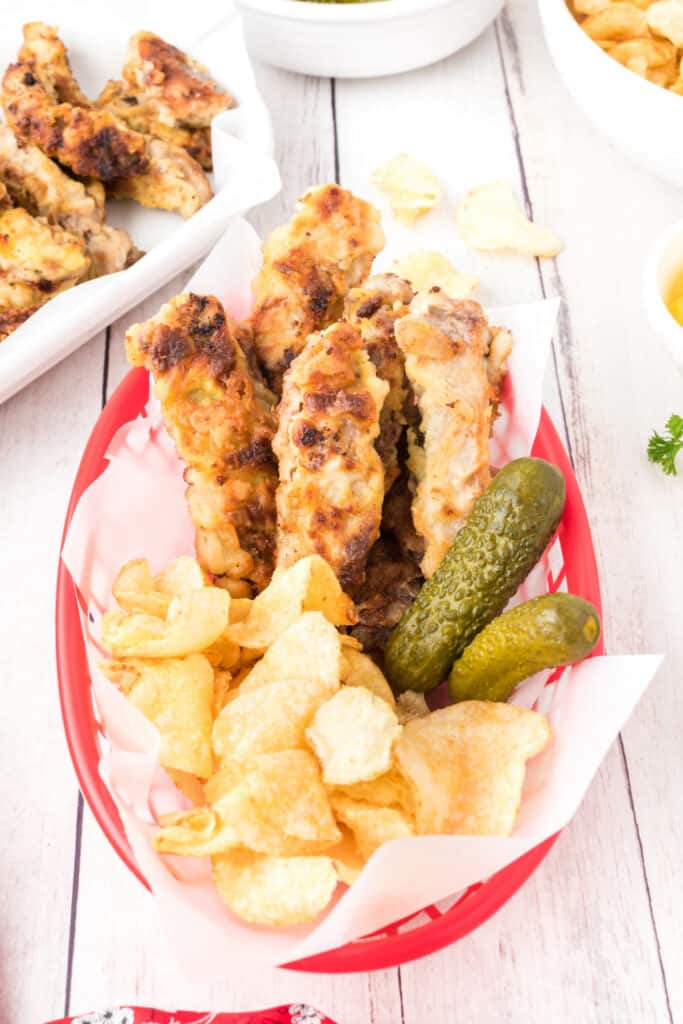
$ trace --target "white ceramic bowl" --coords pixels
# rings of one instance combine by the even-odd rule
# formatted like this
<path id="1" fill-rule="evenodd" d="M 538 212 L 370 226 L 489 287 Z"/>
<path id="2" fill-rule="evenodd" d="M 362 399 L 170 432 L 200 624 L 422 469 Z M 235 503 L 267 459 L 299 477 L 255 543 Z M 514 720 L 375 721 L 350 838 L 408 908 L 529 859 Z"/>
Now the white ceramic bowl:
<path id="1" fill-rule="evenodd" d="M 612 143 L 659 177 L 679 186 L 683 186 L 683 98 L 651 83 L 625 68 L 605 53 L 583 31 L 571 15 L 564 0 L 539 0 L 539 7 L 546 41 L 561 78 L 579 106 Z"/>
<path id="2" fill-rule="evenodd" d="M 468 44 L 486 28 L 502 7 L 504 0 L 380 0 L 364 3 L 321 3 L 308 0 L 235 0 L 242 16 L 247 47 L 252 55 L 266 62 L 295 72 L 328 77 L 375 77 L 414 69 L 438 61 Z"/>
<path id="3" fill-rule="evenodd" d="M 674 275 L 683 268 L 683 220 L 680 220 L 667 229 L 658 239 L 648 256 L 645 264 L 643 288 L 646 311 L 652 329 L 660 339 L 680 369 L 683 373 L 683 328 L 674 318 L 666 307 L 665 297 Z"/>

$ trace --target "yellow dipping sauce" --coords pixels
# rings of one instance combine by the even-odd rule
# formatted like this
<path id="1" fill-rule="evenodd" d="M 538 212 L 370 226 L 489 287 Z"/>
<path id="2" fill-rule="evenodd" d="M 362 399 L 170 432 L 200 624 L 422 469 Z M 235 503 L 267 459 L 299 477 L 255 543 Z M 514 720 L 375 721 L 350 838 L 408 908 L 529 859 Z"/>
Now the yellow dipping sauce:
<path id="1" fill-rule="evenodd" d="M 683 268 L 676 273 L 671 281 L 667 290 L 665 297 L 665 302 L 668 309 L 671 314 L 678 323 L 683 327 Z"/>

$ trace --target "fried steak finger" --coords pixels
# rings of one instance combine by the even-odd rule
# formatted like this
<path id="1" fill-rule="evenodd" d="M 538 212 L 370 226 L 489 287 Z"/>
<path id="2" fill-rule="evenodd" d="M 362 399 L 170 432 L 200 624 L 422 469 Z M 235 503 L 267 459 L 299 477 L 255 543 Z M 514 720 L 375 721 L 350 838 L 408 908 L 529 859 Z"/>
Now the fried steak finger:
<path id="1" fill-rule="evenodd" d="M 319 553 L 334 570 L 343 588 L 352 595 L 363 581 L 368 553 L 379 533 L 384 487 L 383 465 L 374 445 L 379 433 L 379 414 L 389 386 L 379 378 L 363 346 L 359 330 L 346 322 L 339 322 L 319 335 L 313 336 L 284 376 L 282 400 L 278 409 L 279 427 L 272 446 L 279 460 L 277 565 L 285 567 L 310 554 Z"/>
<path id="2" fill-rule="evenodd" d="M 250 333 L 227 315 L 217 298 L 185 292 L 164 305 L 156 316 L 127 330 L 125 342 L 128 359 L 133 365 L 146 367 L 153 374 L 155 393 L 161 402 L 164 419 L 181 458 L 185 461 L 188 503 L 196 532 L 197 557 L 204 570 L 225 580 L 249 579 L 261 590 L 268 582 L 272 573 L 275 539 L 275 495 L 277 472 L 271 446 L 275 425 L 272 397 L 253 369 L 249 356 Z"/>
<path id="3" fill-rule="evenodd" d="M 181 147 L 147 136 L 146 153 L 148 166 L 141 173 L 114 179 L 108 183 L 107 194 L 113 198 L 131 198 L 145 206 L 179 213 L 185 218 L 189 218 L 210 200 L 213 194 L 209 181 L 199 164 Z"/>
<path id="4" fill-rule="evenodd" d="M 370 278 L 360 286 L 350 291 L 344 305 L 344 317 L 359 328 L 364 347 L 374 365 L 379 377 L 390 386 L 380 414 L 380 433 L 375 445 L 384 465 L 385 488 L 388 492 L 399 475 L 398 445 L 406 423 L 406 403 L 408 399 L 408 389 L 404 367 L 404 357 L 395 337 L 395 322 L 406 314 L 414 293 L 409 283 L 392 274 L 382 274 Z"/>
<path id="5" fill-rule="evenodd" d="M 251 320 L 257 352 L 271 387 L 279 395 L 283 373 L 303 348 L 309 335 L 333 323 L 342 314 L 343 300 L 350 289 L 360 284 L 368 274 L 374 258 L 385 243 L 379 213 L 371 205 L 336 185 L 330 184 L 311 189 L 300 201 L 291 221 L 272 232 L 263 247 L 263 265 L 253 285 L 255 305 Z"/>
<path id="6" fill-rule="evenodd" d="M 416 395 L 421 419 L 421 429 L 409 431 L 409 465 L 417 484 L 412 510 L 416 531 L 425 541 L 425 552 L 421 565 L 427 579 L 434 573 L 468 515 L 476 498 L 484 491 L 490 479 L 488 443 L 505 373 L 505 362 L 513 342 L 508 331 L 490 327 L 479 303 L 469 300 L 453 300 L 438 288 L 417 295 L 411 304 L 409 314 L 396 323 L 396 337 L 405 355 L 406 372 Z"/>

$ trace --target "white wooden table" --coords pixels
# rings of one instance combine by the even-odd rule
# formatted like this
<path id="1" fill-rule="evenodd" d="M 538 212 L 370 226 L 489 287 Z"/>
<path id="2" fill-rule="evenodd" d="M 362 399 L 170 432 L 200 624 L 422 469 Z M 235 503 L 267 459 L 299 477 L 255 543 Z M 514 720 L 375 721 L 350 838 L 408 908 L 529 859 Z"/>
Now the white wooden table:
<path id="1" fill-rule="evenodd" d="M 251 218 L 261 232 L 286 219 L 296 197 L 311 184 L 334 179 L 372 198 L 368 174 L 377 163 L 403 148 L 422 155 L 458 197 L 463 187 L 495 178 L 507 178 L 524 194 L 536 218 L 558 230 L 567 247 L 554 263 L 471 255 L 465 269 L 481 272 L 483 301 L 512 302 L 559 294 L 565 301 L 546 386 L 546 402 L 567 442 L 592 521 L 602 581 L 607 652 L 667 651 L 666 664 L 610 754 L 575 820 L 530 882 L 491 921 L 457 945 L 418 963 L 372 975 L 314 976 L 271 970 L 248 976 L 225 965 L 225 978 L 208 989 L 186 981 L 164 947 L 150 898 L 117 859 L 82 803 L 66 750 L 58 707 L 53 649 L 53 596 L 60 532 L 75 469 L 96 415 L 126 371 L 121 341 L 126 324 L 149 315 L 187 279 L 177 279 L 0 409 L 0 493 L 2 500 L 0 655 L 3 706 L 0 715 L 0 1020 L 6 1024 L 38 1024 L 62 1014 L 124 1001 L 193 1009 L 251 1009 L 288 1000 L 316 1003 L 343 1024 L 416 1024 L 462 1022 L 683 1022 L 683 874 L 681 867 L 683 688 L 682 577 L 683 479 L 667 479 L 644 458 L 647 435 L 683 406 L 681 380 L 647 328 L 639 297 L 644 250 L 666 222 L 680 216 L 681 194 L 653 180 L 610 148 L 577 110 L 553 71 L 532 0 L 513 0 L 495 26 L 462 54 L 420 72 L 372 83 L 313 80 L 259 67 L 259 81 L 272 113 L 285 190 Z"/>

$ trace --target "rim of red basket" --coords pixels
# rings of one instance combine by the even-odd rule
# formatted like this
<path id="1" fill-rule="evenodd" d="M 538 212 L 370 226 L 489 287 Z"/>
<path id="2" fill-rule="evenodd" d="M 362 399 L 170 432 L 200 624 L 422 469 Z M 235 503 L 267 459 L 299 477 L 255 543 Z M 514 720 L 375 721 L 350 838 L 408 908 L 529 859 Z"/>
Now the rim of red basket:
<path id="1" fill-rule="evenodd" d="M 116 853 L 144 886 L 149 887 L 134 858 L 113 800 L 99 774 L 98 725 L 94 715 L 77 590 L 60 556 L 58 571 L 56 601 L 56 656 L 60 704 L 68 748 L 83 796 Z M 455 942 L 489 919 L 523 884 L 542 861 L 558 838 L 555 834 L 472 890 L 445 913 L 406 932 L 356 942 L 286 965 L 289 969 L 333 973 L 384 969 L 422 957 Z M 557 465 L 565 477 L 567 494 L 563 523 L 563 551 L 569 590 L 591 601 L 601 613 L 600 587 L 590 527 L 571 463 L 548 413 L 544 407 L 532 452 Z M 107 467 L 105 454 L 117 429 L 143 412 L 149 394 L 148 373 L 140 368 L 129 371 L 99 416 L 88 441 L 76 475 L 65 520 L 62 543 L 81 494 Z M 604 653 L 602 637 L 592 656 Z"/>

